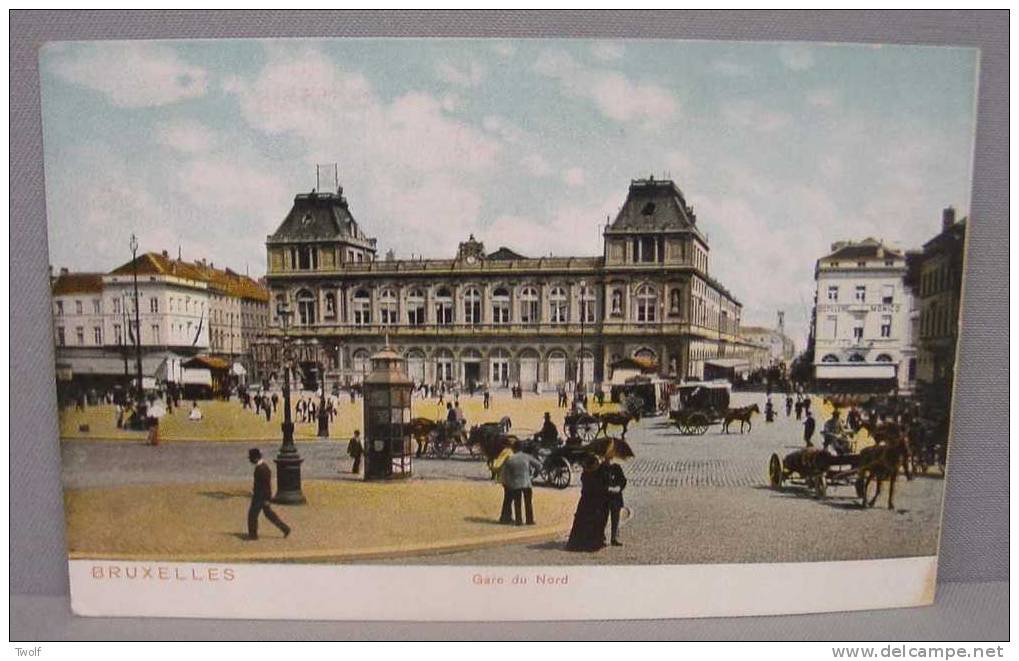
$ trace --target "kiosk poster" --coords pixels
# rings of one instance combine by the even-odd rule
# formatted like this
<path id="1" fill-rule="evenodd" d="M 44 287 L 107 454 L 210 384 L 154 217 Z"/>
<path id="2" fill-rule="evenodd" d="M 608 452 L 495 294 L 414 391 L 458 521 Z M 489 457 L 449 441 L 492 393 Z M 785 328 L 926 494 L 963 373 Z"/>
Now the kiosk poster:
<path id="1" fill-rule="evenodd" d="M 336 39 L 58 42 L 40 48 L 56 394 L 73 607 L 79 614 L 330 619 L 610 619 L 766 614 L 921 605 L 934 599 L 970 198 L 978 51 L 964 48 L 702 41 Z"/>

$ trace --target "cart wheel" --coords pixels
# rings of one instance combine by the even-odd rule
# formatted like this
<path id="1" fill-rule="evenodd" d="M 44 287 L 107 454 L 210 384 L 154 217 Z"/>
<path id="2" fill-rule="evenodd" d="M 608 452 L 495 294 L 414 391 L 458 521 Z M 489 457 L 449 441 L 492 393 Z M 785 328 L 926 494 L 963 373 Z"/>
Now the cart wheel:
<path id="1" fill-rule="evenodd" d="M 770 458 L 768 472 L 769 475 L 770 485 L 773 489 L 780 489 L 783 481 L 783 474 L 781 460 L 777 454 L 773 453 Z"/>
<path id="2" fill-rule="evenodd" d="M 546 469 L 546 473 L 547 481 L 554 487 L 558 489 L 566 489 L 570 484 L 572 475 L 569 463 L 564 458 L 560 457 L 550 461 L 550 465 Z"/>
<path id="3" fill-rule="evenodd" d="M 431 445 L 433 455 L 438 458 L 443 458 L 448 457 L 451 453 L 451 448 L 449 442 L 444 439 L 435 439 Z"/>
<path id="4" fill-rule="evenodd" d="M 543 469 L 542 468 L 531 463 L 529 466 L 530 473 L 532 481 L 535 481 L 542 477 L 543 473 Z"/>
<path id="5" fill-rule="evenodd" d="M 582 440 L 590 442 L 595 438 L 599 427 L 594 423 L 582 423 L 577 426 L 578 434 Z"/>
<path id="6" fill-rule="evenodd" d="M 827 481 L 825 475 L 821 474 L 814 478 L 813 487 L 815 498 L 820 499 L 825 498 L 827 489 Z"/>

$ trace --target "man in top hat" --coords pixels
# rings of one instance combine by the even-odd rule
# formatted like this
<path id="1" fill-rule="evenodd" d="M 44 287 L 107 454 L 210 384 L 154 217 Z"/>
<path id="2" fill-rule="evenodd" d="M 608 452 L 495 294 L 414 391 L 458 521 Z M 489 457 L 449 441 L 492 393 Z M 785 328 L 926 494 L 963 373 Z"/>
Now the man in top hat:
<path id="1" fill-rule="evenodd" d="M 272 493 L 272 475 L 271 470 L 264 460 L 258 448 L 251 448 L 248 453 L 249 461 L 255 465 L 253 492 L 248 514 L 248 539 L 253 540 L 258 539 L 258 517 L 260 512 L 265 514 L 267 519 L 283 532 L 284 537 L 288 537 L 292 529 L 279 518 L 269 505 Z"/>

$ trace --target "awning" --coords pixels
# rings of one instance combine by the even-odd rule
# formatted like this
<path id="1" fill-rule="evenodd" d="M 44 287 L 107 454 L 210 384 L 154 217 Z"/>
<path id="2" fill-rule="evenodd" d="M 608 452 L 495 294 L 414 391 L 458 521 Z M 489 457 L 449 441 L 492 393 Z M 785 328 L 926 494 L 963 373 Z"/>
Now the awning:
<path id="1" fill-rule="evenodd" d="M 229 369 L 230 365 L 226 360 L 210 356 L 200 355 L 192 358 L 183 363 L 183 367 L 188 368 L 203 368 L 218 371 L 225 371 Z"/>
<path id="2" fill-rule="evenodd" d="M 745 368 L 749 369 L 750 364 L 747 360 L 739 358 L 716 358 L 712 359 L 704 359 L 704 365 L 713 365 L 729 369 Z"/>
<path id="3" fill-rule="evenodd" d="M 123 376 L 125 372 L 125 362 L 123 358 L 113 357 L 76 357 L 72 356 L 58 358 L 56 365 L 58 373 L 65 375 L 69 373 L 72 376 Z M 162 355 L 156 356 L 142 357 L 142 370 L 143 376 L 155 377 L 166 360 Z M 127 359 L 127 376 L 134 377 L 137 373 L 137 366 L 136 359 L 132 356 Z"/>
<path id="4" fill-rule="evenodd" d="M 896 365 L 892 363 L 822 363 L 815 365 L 815 378 L 820 379 L 896 379 Z"/>

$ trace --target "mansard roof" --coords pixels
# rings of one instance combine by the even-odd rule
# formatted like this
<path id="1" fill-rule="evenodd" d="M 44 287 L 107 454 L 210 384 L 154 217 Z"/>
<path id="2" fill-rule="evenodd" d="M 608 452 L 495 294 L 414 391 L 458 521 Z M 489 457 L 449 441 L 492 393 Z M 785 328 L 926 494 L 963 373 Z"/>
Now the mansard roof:
<path id="1" fill-rule="evenodd" d="M 291 209 L 274 234 L 268 237 L 268 243 L 277 243 L 330 240 L 355 240 L 359 242 L 369 242 L 368 238 L 351 215 L 346 198 L 342 194 L 342 187 L 335 193 L 317 193 L 313 189 L 312 193 L 296 195 Z"/>
<path id="2" fill-rule="evenodd" d="M 59 276 L 53 279 L 52 284 L 52 292 L 54 296 L 84 293 L 101 293 L 103 290 L 102 273 L 78 272 L 70 272 L 62 271 Z"/>
<path id="3" fill-rule="evenodd" d="M 606 230 L 606 233 L 626 233 L 650 231 L 692 231 L 701 236 L 696 227 L 696 217 L 691 206 L 688 206 L 682 192 L 672 180 L 655 180 L 653 176 L 646 179 L 631 180 L 626 200 L 615 219 Z"/>
<path id="4" fill-rule="evenodd" d="M 888 246 L 879 240 L 872 237 L 868 237 L 859 242 L 843 241 L 832 244 L 830 253 L 821 259 L 827 260 L 838 259 L 856 260 L 863 259 L 904 258 L 902 251 Z"/>
<path id="5" fill-rule="evenodd" d="M 488 255 L 486 259 L 493 260 L 519 260 L 526 259 L 526 257 L 502 245 L 498 250 Z"/>

